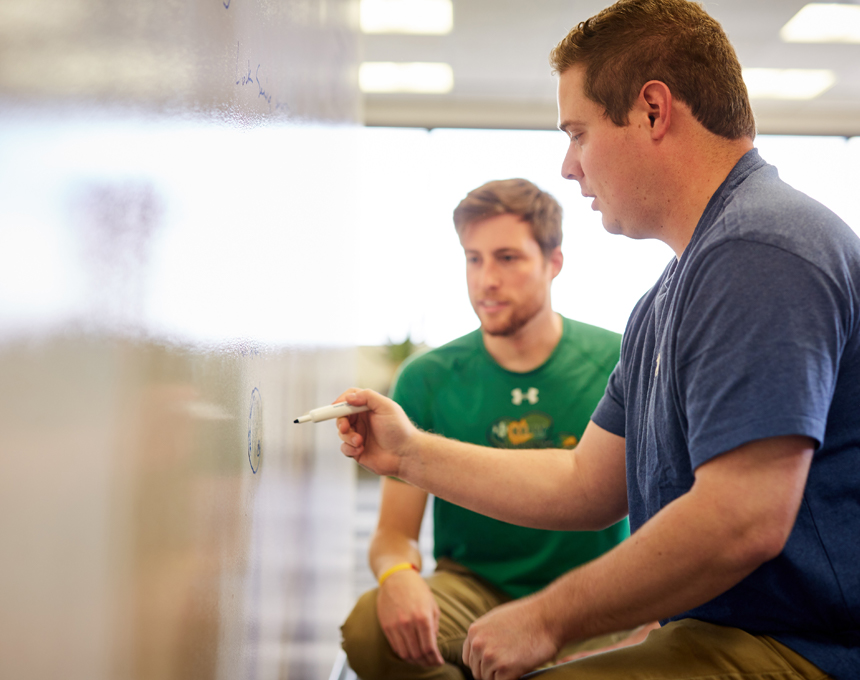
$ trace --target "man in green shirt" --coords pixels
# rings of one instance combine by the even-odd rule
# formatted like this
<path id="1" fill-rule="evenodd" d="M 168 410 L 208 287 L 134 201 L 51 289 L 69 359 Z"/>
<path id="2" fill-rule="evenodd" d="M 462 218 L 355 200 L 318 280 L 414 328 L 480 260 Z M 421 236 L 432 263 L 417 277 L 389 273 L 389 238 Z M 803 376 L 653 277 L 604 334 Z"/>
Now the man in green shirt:
<path id="1" fill-rule="evenodd" d="M 404 363 L 391 394 L 419 428 L 462 441 L 508 449 L 573 448 L 581 436 L 619 358 L 620 335 L 565 318 L 551 310 L 551 284 L 562 268 L 561 208 L 554 198 L 524 179 L 493 181 L 469 193 L 454 212 L 454 223 L 466 255 L 468 295 L 481 324 L 480 329 Z M 630 535 L 627 519 L 599 532 L 567 532 L 530 529 L 502 522 L 439 499 L 434 500 L 434 549 L 437 571 L 425 581 L 420 575 L 421 556 L 417 544 L 428 493 L 396 479 L 384 478 L 378 527 L 371 541 L 369 560 L 380 587 L 363 595 L 343 627 L 344 645 L 351 666 L 363 680 L 379 678 L 465 678 L 461 646 L 472 622 L 496 606 L 536 592 L 570 570 L 606 552 Z M 641 641 L 651 628 L 605 636 L 562 651 L 559 658 Z"/>

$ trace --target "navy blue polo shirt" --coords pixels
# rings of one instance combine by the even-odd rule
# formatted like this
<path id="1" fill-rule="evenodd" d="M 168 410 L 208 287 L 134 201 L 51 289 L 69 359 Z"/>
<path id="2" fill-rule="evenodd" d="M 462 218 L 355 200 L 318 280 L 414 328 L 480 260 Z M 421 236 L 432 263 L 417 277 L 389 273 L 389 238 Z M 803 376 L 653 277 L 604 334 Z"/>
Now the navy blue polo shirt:
<path id="1" fill-rule="evenodd" d="M 695 468 L 713 458 L 750 441 L 782 435 L 804 435 L 816 440 L 817 446 L 797 520 L 783 552 L 714 600 L 672 618 L 692 618 L 774 637 L 838 679 L 856 678 L 860 670 L 860 238 L 830 210 L 780 180 L 777 171 L 751 150 L 739 162 L 710 201 L 682 258 L 672 261 L 654 287 L 637 304 L 625 330 L 620 361 L 592 418 L 599 426 L 626 439 L 628 499 L 632 532 L 693 486 Z"/>

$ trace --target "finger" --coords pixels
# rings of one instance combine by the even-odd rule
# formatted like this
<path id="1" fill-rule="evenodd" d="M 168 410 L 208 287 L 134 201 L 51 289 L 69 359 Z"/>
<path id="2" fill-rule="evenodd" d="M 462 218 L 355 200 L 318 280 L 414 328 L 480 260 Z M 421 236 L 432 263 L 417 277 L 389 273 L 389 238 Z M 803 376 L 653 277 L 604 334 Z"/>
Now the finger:
<path id="1" fill-rule="evenodd" d="M 358 460 L 364 452 L 364 446 L 354 447 L 344 442 L 341 446 L 341 452 L 348 457 Z"/>
<path id="2" fill-rule="evenodd" d="M 438 649 L 437 636 L 434 618 L 436 612 L 432 610 L 429 618 L 419 618 L 415 620 L 414 627 L 420 652 L 424 665 L 433 666 L 441 665 L 444 662 Z"/>
<path id="3" fill-rule="evenodd" d="M 352 424 L 348 417 L 343 416 L 336 419 L 336 426 L 340 434 L 344 434 L 348 433 L 352 428 Z"/>
<path id="4" fill-rule="evenodd" d="M 463 661 L 471 670 L 475 680 L 483 680 L 483 676 L 481 674 L 481 668 L 480 657 L 472 642 L 470 630 L 463 648 Z"/>
<path id="5" fill-rule="evenodd" d="M 336 419 L 336 426 L 339 433 L 346 434 L 355 431 L 355 427 L 356 423 L 353 417 L 347 415 L 341 416 Z"/>
<path id="6" fill-rule="evenodd" d="M 344 433 L 351 432 L 357 432 L 361 433 L 364 423 L 361 414 L 351 414 L 349 415 L 341 416 L 336 419 L 336 424 L 338 431 Z"/>
<path id="7" fill-rule="evenodd" d="M 477 645 L 473 643 L 469 645 L 469 657 L 468 664 L 474 676 L 475 680 L 489 680 L 489 675 L 484 676 L 484 671 L 489 669 L 485 668 L 485 667 L 481 645 Z M 471 635 L 471 628 L 470 630 L 470 637 Z"/>
<path id="8" fill-rule="evenodd" d="M 409 643 L 408 631 L 401 626 L 392 626 L 391 631 L 392 637 L 396 640 L 398 652 L 398 656 L 402 659 L 413 663 L 417 662 Z"/>
<path id="9" fill-rule="evenodd" d="M 406 661 L 410 661 L 407 647 L 398 628 L 391 628 L 383 630 L 393 650 L 398 657 Z"/>
<path id="10" fill-rule="evenodd" d="M 421 663 L 423 658 L 417 634 L 413 627 L 410 626 L 405 628 L 400 631 L 408 651 L 408 660 L 409 660 L 415 663 Z"/>
<path id="11" fill-rule="evenodd" d="M 441 615 L 441 610 L 437 602 L 434 600 L 431 636 L 433 656 L 434 662 L 442 666 L 445 662 L 444 656 L 442 657 L 438 644 L 439 626 Z"/>
<path id="12" fill-rule="evenodd" d="M 381 408 L 384 412 L 392 403 L 390 399 L 371 389 L 360 389 L 349 393 L 345 393 L 344 397 L 347 402 L 353 405 L 359 406 L 364 405 L 368 406 L 371 412 L 378 412 Z"/>
<path id="13" fill-rule="evenodd" d="M 348 400 L 349 396 L 356 393 L 356 392 L 360 391 L 359 388 L 354 388 L 354 387 L 346 390 L 337 397 L 332 403 L 337 403 Z"/>
<path id="14" fill-rule="evenodd" d="M 474 680 L 488 680 L 490 679 L 485 677 L 482 673 L 481 661 L 479 657 L 474 659 L 470 665 L 472 672 Z"/>
<path id="15" fill-rule="evenodd" d="M 437 635 L 430 621 L 425 621 L 419 624 L 418 635 L 418 639 L 422 656 L 426 665 L 431 666 L 437 666 L 445 664 L 438 646 Z"/>
<path id="16" fill-rule="evenodd" d="M 352 423 L 349 417 L 344 416 L 337 419 L 336 424 L 338 437 L 345 443 L 357 447 L 364 444 L 364 434 L 365 428 L 358 423 Z"/>
<path id="17" fill-rule="evenodd" d="M 372 410 L 373 406 L 372 401 L 375 401 L 374 396 L 379 394 L 374 391 L 369 389 L 352 389 L 345 392 L 343 396 L 345 400 L 354 405 L 369 405 Z"/>
<path id="18" fill-rule="evenodd" d="M 337 419 L 338 436 L 343 442 L 352 446 L 362 446 L 364 442 L 364 436 L 351 427 L 346 417 Z M 341 422 L 342 420 L 347 421 L 345 429 Z"/>
<path id="19" fill-rule="evenodd" d="M 473 673 L 475 680 L 491 680 L 490 676 L 484 674 L 485 669 L 483 661 L 483 657 L 481 655 L 477 655 L 477 657 L 473 661 Z"/>

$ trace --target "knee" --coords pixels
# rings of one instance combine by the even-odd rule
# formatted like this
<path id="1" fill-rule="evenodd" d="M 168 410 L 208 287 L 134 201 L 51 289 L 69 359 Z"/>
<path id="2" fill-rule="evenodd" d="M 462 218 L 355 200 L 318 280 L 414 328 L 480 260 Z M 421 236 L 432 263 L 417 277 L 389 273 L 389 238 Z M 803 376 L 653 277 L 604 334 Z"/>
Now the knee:
<path id="1" fill-rule="evenodd" d="M 342 626 L 342 646 L 346 654 L 350 666 L 362 680 L 371 680 L 382 677 L 388 664 L 387 660 L 393 653 L 378 622 L 376 606 L 377 590 L 374 589 L 363 594 Z"/>

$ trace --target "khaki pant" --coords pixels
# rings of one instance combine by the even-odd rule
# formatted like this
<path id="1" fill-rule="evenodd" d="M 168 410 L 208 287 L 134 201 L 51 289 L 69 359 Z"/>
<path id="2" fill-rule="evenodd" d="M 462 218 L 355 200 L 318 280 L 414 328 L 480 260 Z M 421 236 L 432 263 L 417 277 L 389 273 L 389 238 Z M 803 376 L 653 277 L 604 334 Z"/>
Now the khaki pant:
<path id="1" fill-rule="evenodd" d="M 798 654 L 768 636 L 753 635 L 736 628 L 719 626 L 692 619 L 686 619 L 670 623 L 650 633 L 644 643 L 597 655 L 524 676 L 538 680 L 602 680 L 620 678 L 632 680 L 823 680 L 830 677 Z"/>
<path id="2" fill-rule="evenodd" d="M 425 667 L 402 661 L 392 650 L 379 624 L 376 611 L 377 589 L 369 590 L 359 600 L 342 627 L 343 644 L 350 666 L 362 680 L 394 679 L 399 680 L 462 680 L 473 677 L 462 661 L 462 647 L 471 623 L 492 609 L 511 600 L 509 596 L 491 586 L 465 568 L 449 560 L 441 559 L 438 563 L 436 572 L 426 580 L 441 610 L 439 628 L 438 645 L 446 664 L 440 667 Z M 625 632 L 600 637 L 565 647 L 559 654 L 559 658 L 581 651 L 607 646 L 626 636 Z"/>

